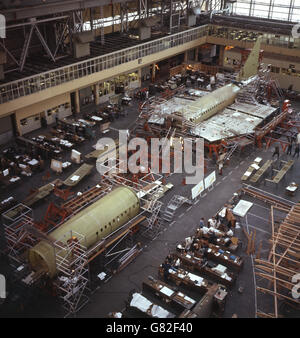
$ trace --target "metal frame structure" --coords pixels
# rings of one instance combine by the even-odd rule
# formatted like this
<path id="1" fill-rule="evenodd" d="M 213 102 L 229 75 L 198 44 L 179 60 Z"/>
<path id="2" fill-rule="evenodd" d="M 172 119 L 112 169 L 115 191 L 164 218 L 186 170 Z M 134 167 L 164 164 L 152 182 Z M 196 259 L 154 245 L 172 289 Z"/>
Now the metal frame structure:
<path id="1" fill-rule="evenodd" d="M 88 285 L 90 280 L 89 275 L 87 251 L 85 244 L 86 240 L 85 236 L 74 231 L 71 231 L 63 236 L 69 238 L 68 245 L 63 245 L 61 239 L 54 242 L 55 257 L 56 263 L 56 267 L 58 271 L 58 276 L 54 284 L 56 285 L 59 297 L 62 302 L 62 306 L 67 312 L 67 316 L 76 314 L 89 300 L 87 293 L 88 289 Z"/>
<path id="2" fill-rule="evenodd" d="M 283 0 L 279 4 L 277 0 L 275 4 L 275 0 L 263 0 L 259 1 L 253 0 L 237 0 L 233 7 L 234 14 L 255 17 L 259 16 L 268 19 L 273 19 L 296 22 L 299 21 L 300 17 L 299 13 L 300 7 L 295 0 Z"/>
<path id="3" fill-rule="evenodd" d="M 143 225 L 145 229 L 143 233 L 144 236 L 153 238 L 157 235 L 161 228 L 162 222 L 159 216 L 161 208 L 163 204 L 162 202 L 158 201 L 158 192 L 160 185 L 154 183 L 162 180 L 162 175 L 153 173 L 151 171 L 147 174 L 131 178 L 121 174 L 119 168 L 123 168 L 123 163 L 119 158 L 108 161 L 105 160 L 101 162 L 98 160 L 97 165 L 101 170 L 103 177 L 113 185 L 124 185 L 133 189 L 137 194 L 141 202 L 141 209 L 151 214 L 147 218 L 147 223 Z M 151 181 L 154 186 L 149 188 Z"/>
<path id="4" fill-rule="evenodd" d="M 20 264 L 22 263 L 22 258 L 26 250 L 30 248 L 37 243 L 36 238 L 33 234 L 29 232 L 29 226 L 32 230 L 34 227 L 33 216 L 32 209 L 21 203 L 8 210 L 2 214 L 2 223 L 4 226 L 4 232 L 6 241 L 7 249 L 7 254 L 10 259 L 14 262 Z"/>
<path id="5" fill-rule="evenodd" d="M 276 206 L 271 206 L 271 219 L 272 227 L 271 248 L 269 256 L 267 260 L 259 259 L 255 259 L 255 273 L 263 280 L 269 282 L 268 287 L 257 285 L 257 291 L 271 295 L 274 299 L 274 313 L 270 314 L 260 311 L 256 314 L 260 317 L 271 317 L 276 318 L 280 317 L 279 304 L 281 300 L 288 304 L 299 308 L 300 304 L 299 295 L 297 299 L 293 293 L 295 288 L 297 294 L 297 280 L 293 281 L 294 277 L 299 275 L 300 264 L 299 260 L 300 252 L 300 229 L 299 225 L 300 213 L 300 205 L 299 203 L 291 207 L 289 211 Z M 287 213 L 285 218 L 278 227 L 275 222 L 275 218 L 274 214 L 275 210 L 282 212 Z"/>
<path id="6" fill-rule="evenodd" d="M 211 25 L 205 25 L 200 27 L 190 29 L 177 33 L 136 46 L 123 49 L 119 51 L 92 58 L 52 70 L 7 83 L 0 86 L 0 104 L 13 100 L 19 97 L 26 96 L 73 80 L 117 66 L 150 55 L 199 39 L 202 37 L 207 37 L 215 34 L 211 29 Z M 278 38 L 273 40 L 273 45 L 275 45 L 287 48 L 292 48 L 289 43 Z M 267 36 L 262 39 L 262 44 L 267 44 Z M 0 45 L 7 50 L 3 41 Z M 60 38 L 58 42 L 63 43 Z M 20 62 L 14 57 L 15 61 Z"/>
<path id="7" fill-rule="evenodd" d="M 16 99 L 16 98 L 28 95 L 68 82 L 84 77 L 88 75 L 106 70 L 134 60 L 166 50 L 170 48 L 182 45 L 201 38 L 208 35 L 208 26 L 204 26 L 195 28 L 169 36 L 145 43 L 139 45 L 135 47 L 130 47 L 117 52 L 110 53 L 105 55 L 93 58 L 49 71 L 8 83 L 0 86 L 0 104 Z"/>

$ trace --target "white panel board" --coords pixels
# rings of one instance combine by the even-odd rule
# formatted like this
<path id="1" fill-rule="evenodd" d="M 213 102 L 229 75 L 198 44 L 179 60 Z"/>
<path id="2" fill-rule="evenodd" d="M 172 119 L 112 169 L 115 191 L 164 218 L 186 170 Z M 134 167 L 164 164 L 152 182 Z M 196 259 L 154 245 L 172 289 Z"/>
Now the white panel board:
<path id="1" fill-rule="evenodd" d="M 215 171 L 213 172 L 204 179 L 205 189 L 206 189 L 212 185 L 216 180 L 216 173 Z"/>
<path id="2" fill-rule="evenodd" d="M 200 182 L 191 189 L 192 199 L 194 199 L 198 196 L 205 190 L 204 186 L 204 182 L 203 180 Z"/>
<path id="3" fill-rule="evenodd" d="M 240 200 L 233 210 L 233 213 L 241 217 L 245 217 L 247 213 L 253 205 L 254 204 L 250 202 L 245 200 Z"/>

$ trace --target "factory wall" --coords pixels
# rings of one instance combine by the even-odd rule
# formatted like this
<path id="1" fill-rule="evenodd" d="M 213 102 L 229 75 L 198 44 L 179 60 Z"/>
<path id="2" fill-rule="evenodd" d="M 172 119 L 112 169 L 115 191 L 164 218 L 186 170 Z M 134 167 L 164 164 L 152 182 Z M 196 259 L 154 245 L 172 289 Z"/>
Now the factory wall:
<path id="1" fill-rule="evenodd" d="M 71 114 L 70 99 L 70 93 L 65 93 L 31 105 L 22 108 L 15 111 L 16 123 L 16 128 L 20 135 L 24 134 L 41 127 L 41 118 L 44 117 L 46 118 L 48 124 L 55 122 L 54 117 L 54 112 L 58 113 L 58 117 L 62 118 Z"/>
<path id="2" fill-rule="evenodd" d="M 263 57 L 263 63 L 267 65 L 271 64 L 271 74 L 272 78 L 277 79 L 279 83 L 281 88 L 287 89 L 291 85 L 293 85 L 293 90 L 300 91 L 300 62 L 295 62 L 287 58 L 286 60 L 277 58 L 274 55 L 274 58 L 268 57 Z M 234 50 L 225 50 L 224 54 L 223 65 L 226 68 L 231 69 L 235 69 L 239 68 L 239 64 L 241 61 L 241 52 Z"/>
<path id="3" fill-rule="evenodd" d="M 5 116 L 7 117 L 0 118 L 0 144 L 4 144 L 6 143 L 13 138 L 13 128 L 11 120 L 11 116 Z"/>
<path id="4" fill-rule="evenodd" d="M 19 98 L 1 105 L 0 116 L 7 116 L 15 113 L 16 121 L 16 129 L 22 135 L 41 126 L 41 117 L 45 116 L 48 124 L 54 123 L 53 111 L 57 110 L 63 117 L 71 114 L 70 101 L 70 93 L 75 92 L 112 79 L 120 75 L 133 71 L 139 71 L 139 82 L 141 76 L 145 77 L 144 71 L 152 64 L 169 58 L 196 48 L 207 43 L 207 42 L 222 45 L 231 44 L 246 48 L 251 48 L 254 44 L 248 42 L 227 40 L 216 37 L 202 37 L 200 39 L 147 56 L 137 60 L 131 61 L 103 71 L 89 75 L 79 79 L 62 84 L 34 94 Z M 300 84 L 299 77 L 294 74 L 291 75 L 287 72 L 283 72 L 282 69 L 287 69 L 290 65 L 290 61 L 271 59 L 264 59 L 264 62 L 272 64 L 275 68 L 280 68 L 280 71 L 271 74 L 277 78 L 282 88 L 287 88 L 292 84 L 294 90 L 300 91 Z M 230 59 L 238 61 L 236 65 L 223 62 L 224 67 L 231 68 L 237 66 L 241 58 L 241 54 L 234 50 L 225 50 L 223 60 Z M 283 53 L 292 55 L 298 52 L 297 50 L 283 48 L 276 46 L 268 46 L 268 53 L 271 47 L 278 53 Z M 300 64 L 295 64 L 296 74 L 300 74 Z M 100 98 L 102 103 L 104 98 Z M 263 49 L 267 46 L 262 46 Z"/>
<path id="5" fill-rule="evenodd" d="M 106 70 L 88 75 L 75 81 L 71 81 L 33 94 L 18 98 L 12 101 L 2 104 L 0 115 L 4 114 L 8 114 L 18 110 L 19 111 L 23 110 L 24 108 L 43 101 L 49 100 L 61 95 L 66 95 L 79 89 L 87 87 L 102 81 L 110 79 L 124 73 L 135 71 L 159 61 L 182 53 L 187 50 L 195 48 L 206 42 L 206 36 L 199 39 L 150 55 L 137 60 L 131 61 Z"/>
<path id="6" fill-rule="evenodd" d="M 231 46 L 236 47 L 244 49 L 252 49 L 254 44 L 253 42 L 242 41 L 238 40 L 226 39 L 219 37 L 212 36 L 208 36 L 206 40 L 207 43 L 216 44 L 214 45 Z M 272 53 L 281 55 L 286 56 L 299 57 L 299 48 L 288 48 L 275 45 L 267 44 L 263 44 L 262 42 L 261 47 L 261 48 L 269 53 Z"/>

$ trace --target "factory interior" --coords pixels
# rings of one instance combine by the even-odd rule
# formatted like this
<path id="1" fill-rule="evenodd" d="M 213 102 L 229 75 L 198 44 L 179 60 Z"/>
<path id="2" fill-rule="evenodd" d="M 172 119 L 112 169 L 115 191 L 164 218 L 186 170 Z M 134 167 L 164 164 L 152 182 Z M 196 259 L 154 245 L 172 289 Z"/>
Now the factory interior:
<path id="1" fill-rule="evenodd" d="M 129 319 L 254 318 L 300 318 L 300 1 L 296 0 L 59 0 L 2 0 L 0 6 L 0 318 L 84 318 Z"/>

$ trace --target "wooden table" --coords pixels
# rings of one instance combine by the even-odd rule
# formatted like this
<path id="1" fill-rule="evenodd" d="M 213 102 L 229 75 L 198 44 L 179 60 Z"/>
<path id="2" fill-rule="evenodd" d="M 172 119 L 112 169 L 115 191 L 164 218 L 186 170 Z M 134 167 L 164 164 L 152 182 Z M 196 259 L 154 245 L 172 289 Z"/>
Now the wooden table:
<path id="1" fill-rule="evenodd" d="M 251 177 L 250 182 L 254 183 L 258 182 L 258 181 L 262 176 L 269 168 L 273 162 L 272 160 L 267 160 L 263 165 L 254 175 L 254 176 Z"/>
<path id="2" fill-rule="evenodd" d="M 278 171 L 276 169 L 277 173 L 273 179 L 266 179 L 266 181 L 278 184 L 281 180 L 286 174 L 289 169 L 293 166 L 294 162 L 295 161 L 291 160 L 287 162 L 283 161 L 280 161 L 284 163 L 285 163 L 283 167 Z M 274 168 L 273 170 L 275 170 Z"/>

